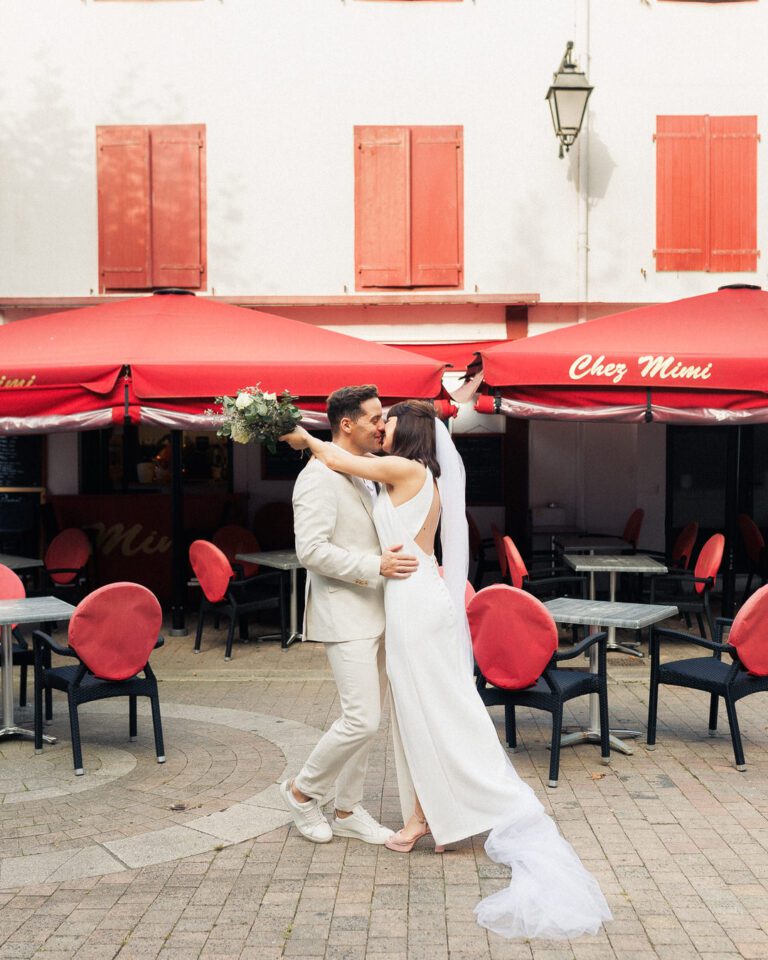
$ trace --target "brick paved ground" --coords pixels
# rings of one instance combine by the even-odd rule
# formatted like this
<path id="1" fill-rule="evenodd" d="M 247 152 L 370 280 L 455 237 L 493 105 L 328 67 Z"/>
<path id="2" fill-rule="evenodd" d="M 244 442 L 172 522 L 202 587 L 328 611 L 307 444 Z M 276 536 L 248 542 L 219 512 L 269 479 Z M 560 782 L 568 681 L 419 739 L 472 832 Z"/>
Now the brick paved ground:
<path id="1" fill-rule="evenodd" d="M 336 717 L 337 705 L 321 647 L 305 644 L 281 653 L 276 643 L 237 645 L 233 662 L 224 664 L 222 645 L 210 631 L 202 656 L 191 655 L 192 639 L 172 639 L 154 657 L 166 709 L 167 765 L 154 763 L 150 722 L 142 718 L 137 743 L 127 743 L 127 716 L 83 711 L 86 776 L 75 781 L 70 773 L 65 710 L 57 701 L 53 729 L 61 742 L 46 749 L 39 774 L 29 744 L 4 742 L 0 756 L 0 857 L 13 867 L 14 887 L 0 883 L 0 958 L 103 960 L 324 958 L 328 960 L 470 960 L 571 960 L 674 960 L 768 958 L 768 697 L 754 697 L 739 705 L 749 772 L 734 770 L 727 729 L 715 740 L 706 736 L 707 699 L 684 690 L 662 690 L 658 749 L 650 753 L 640 744 L 633 756 L 615 755 L 610 769 L 600 765 L 595 746 L 564 750 L 559 789 L 547 790 L 547 718 L 519 711 L 520 747 L 513 760 L 602 885 L 616 918 L 600 935 L 570 943 L 503 941 L 477 928 L 471 911 L 478 899 L 505 883 L 505 873 L 487 860 L 479 837 L 440 857 L 425 846 L 407 858 L 349 840 L 313 847 L 285 825 L 243 842 L 208 842 L 206 851 L 139 868 L 105 874 L 98 856 L 84 869 L 82 858 L 94 850 L 107 857 L 105 845 L 148 835 L 147 850 L 158 853 L 151 832 L 184 826 L 193 818 L 229 810 L 282 775 L 285 752 L 261 732 L 230 726 L 222 709 L 291 721 L 321 730 Z M 616 656 L 610 661 L 612 721 L 618 726 L 645 728 L 648 663 Z M 371 812 L 397 827 L 397 798 L 385 729 L 375 743 L 366 802 Z M 57 881 L 35 882 L 37 866 L 58 855 Z M 577 703 L 567 720 L 574 724 L 586 718 L 586 703 Z"/>

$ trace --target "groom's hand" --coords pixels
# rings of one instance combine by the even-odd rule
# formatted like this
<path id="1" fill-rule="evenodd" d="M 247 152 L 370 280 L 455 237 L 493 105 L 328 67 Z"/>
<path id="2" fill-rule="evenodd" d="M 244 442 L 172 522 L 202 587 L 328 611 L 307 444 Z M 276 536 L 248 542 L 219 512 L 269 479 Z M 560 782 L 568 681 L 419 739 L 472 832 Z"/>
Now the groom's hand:
<path id="1" fill-rule="evenodd" d="M 416 570 L 418 566 L 418 559 L 414 556 L 400 554 L 403 544 L 389 547 L 381 554 L 380 575 L 386 578 L 403 579 L 410 577 Z"/>

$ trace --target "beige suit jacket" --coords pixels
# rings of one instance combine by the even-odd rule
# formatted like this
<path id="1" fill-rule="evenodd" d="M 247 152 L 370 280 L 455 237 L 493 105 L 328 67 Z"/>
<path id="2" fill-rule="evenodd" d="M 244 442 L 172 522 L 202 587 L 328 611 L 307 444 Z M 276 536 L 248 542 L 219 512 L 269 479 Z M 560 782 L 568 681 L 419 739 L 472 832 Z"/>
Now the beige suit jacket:
<path id="1" fill-rule="evenodd" d="M 304 640 L 334 642 L 378 637 L 384 632 L 384 580 L 380 575 L 380 548 L 372 517 L 373 501 L 363 481 L 333 471 L 316 459 L 311 459 L 299 476 L 294 487 L 293 501 L 296 550 L 299 561 L 308 571 L 304 627 Z"/>

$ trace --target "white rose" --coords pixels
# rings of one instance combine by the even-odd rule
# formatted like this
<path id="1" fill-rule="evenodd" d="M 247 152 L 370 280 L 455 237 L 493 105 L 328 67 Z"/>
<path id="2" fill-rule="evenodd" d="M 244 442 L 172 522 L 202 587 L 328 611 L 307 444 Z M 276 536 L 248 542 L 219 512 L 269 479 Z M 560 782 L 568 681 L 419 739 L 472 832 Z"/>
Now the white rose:
<path id="1" fill-rule="evenodd" d="M 250 442 L 250 433 L 242 424 L 236 423 L 232 425 L 231 432 L 231 439 L 235 442 L 244 444 Z"/>
<path id="2" fill-rule="evenodd" d="M 262 396 L 264 401 L 271 401 L 273 402 L 277 400 L 277 396 L 276 393 L 263 391 Z"/>
<path id="3" fill-rule="evenodd" d="M 253 395 L 242 391 L 236 398 L 235 405 L 238 410 L 245 410 L 255 402 L 255 399 Z"/>

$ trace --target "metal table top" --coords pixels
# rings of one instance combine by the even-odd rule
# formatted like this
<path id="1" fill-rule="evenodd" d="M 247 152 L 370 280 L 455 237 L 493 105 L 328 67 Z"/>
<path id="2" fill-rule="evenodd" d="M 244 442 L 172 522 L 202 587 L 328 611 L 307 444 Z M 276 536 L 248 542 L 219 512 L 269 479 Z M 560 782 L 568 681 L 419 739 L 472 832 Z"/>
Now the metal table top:
<path id="1" fill-rule="evenodd" d="M 589 600 L 575 598 L 557 598 L 544 603 L 556 623 L 603 626 L 638 630 L 655 623 L 676 616 L 678 612 L 677 606 L 670 605 L 627 603 L 611 601 Z"/>
<path id="2" fill-rule="evenodd" d="M 0 552 L 0 565 L 4 565 L 12 570 L 22 570 L 40 567 L 44 565 L 41 559 L 2 554 Z"/>
<path id="3" fill-rule="evenodd" d="M 563 556 L 566 563 L 579 573 L 615 572 L 623 573 L 665 574 L 668 568 L 662 563 L 642 553 L 625 555 L 575 554 L 567 553 Z"/>
<path id="4" fill-rule="evenodd" d="M 555 543 L 566 553 L 573 553 L 594 551 L 615 552 L 632 549 L 631 544 L 621 538 L 605 536 L 584 536 L 582 537 L 555 537 Z"/>
<path id="5" fill-rule="evenodd" d="M 66 620 L 71 618 L 76 608 L 70 604 L 55 597 L 49 596 L 45 597 L 32 597 L 10 600 L 0 600 L 0 624 L 4 625 L 11 624 Z"/>
<path id="6" fill-rule="evenodd" d="M 248 563 L 263 565 L 283 570 L 291 570 L 298 569 L 302 566 L 298 560 L 295 550 L 284 549 L 284 550 L 265 551 L 237 554 L 235 559 Z"/>

